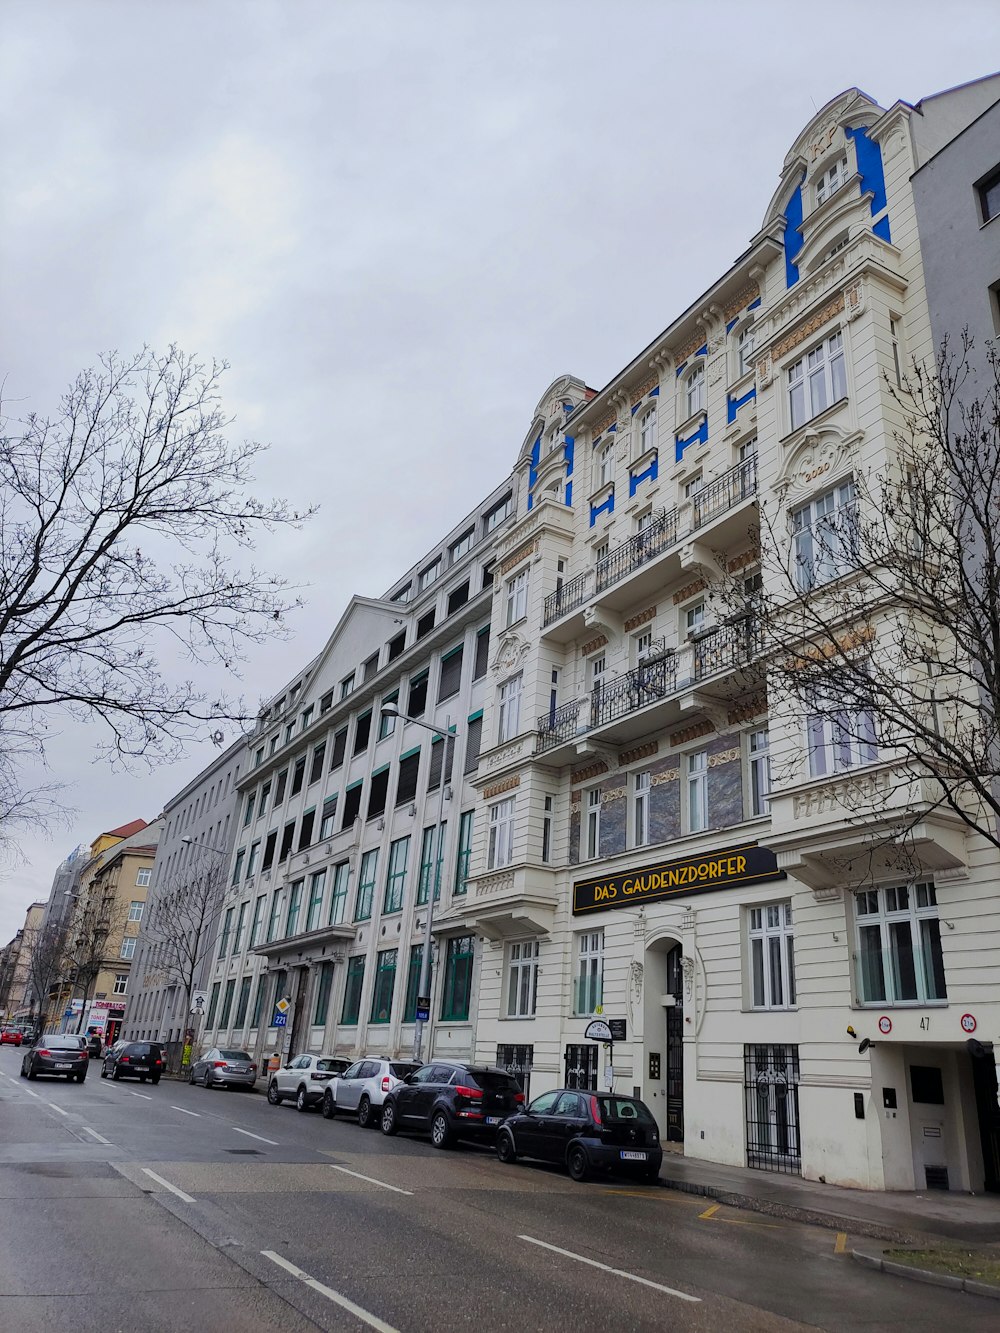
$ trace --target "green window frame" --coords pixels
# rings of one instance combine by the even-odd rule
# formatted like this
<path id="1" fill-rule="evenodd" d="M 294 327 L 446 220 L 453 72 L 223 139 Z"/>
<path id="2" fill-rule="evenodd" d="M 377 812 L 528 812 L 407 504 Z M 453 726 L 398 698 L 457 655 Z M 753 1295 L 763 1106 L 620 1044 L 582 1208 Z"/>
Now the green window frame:
<path id="1" fill-rule="evenodd" d="M 395 715 L 382 713 L 380 708 L 379 725 L 377 739 L 380 741 L 392 735 L 395 729 L 396 719 Z M 398 706 L 399 689 L 383 697 L 380 705 L 391 703 Z"/>
<path id="2" fill-rule="evenodd" d="M 383 911 L 389 913 L 401 911 L 403 906 L 406 876 L 407 872 L 410 837 L 407 835 L 392 842 L 390 846 Z"/>
<path id="3" fill-rule="evenodd" d="M 419 993 L 420 976 L 423 953 L 423 944 L 411 945 L 408 967 L 407 984 L 404 1007 L 403 1023 L 415 1023 L 416 1003 Z M 432 985 L 432 979 L 433 963 L 428 979 L 428 990 Z"/>
<path id="4" fill-rule="evenodd" d="M 291 885 L 289 900 L 289 904 L 284 937 L 289 938 L 296 933 L 303 894 L 304 880 L 298 880 Z"/>
<path id="5" fill-rule="evenodd" d="M 338 799 L 338 795 L 334 794 L 324 800 L 321 815 L 321 822 L 318 837 L 320 841 L 330 838 L 334 835 Z"/>
<path id="6" fill-rule="evenodd" d="M 250 1022 L 250 1026 L 253 1030 L 259 1027 L 267 985 L 268 973 L 262 973 L 258 979 L 252 1010 Z"/>
<path id="7" fill-rule="evenodd" d="M 394 948 L 378 952 L 370 1015 L 370 1024 L 375 1025 L 384 1025 L 390 1023 L 397 965 L 398 950 Z"/>
<path id="8" fill-rule="evenodd" d="M 275 889 L 268 923 L 267 936 L 267 943 L 271 942 L 277 938 L 278 931 L 285 898 L 285 891 L 281 889 Z"/>
<path id="9" fill-rule="evenodd" d="M 238 911 L 237 921 L 232 943 L 231 955 L 235 956 L 241 951 L 246 912 L 248 904 L 245 901 L 240 903 Z"/>
<path id="10" fill-rule="evenodd" d="M 221 960 L 225 957 L 228 951 L 228 944 L 231 933 L 233 920 L 235 912 L 235 907 L 230 907 L 226 912 L 224 919 L 223 929 L 221 933 L 217 959 Z"/>
<path id="11" fill-rule="evenodd" d="M 441 870 L 447 821 L 439 825 L 425 827 L 422 836 L 420 871 L 416 901 L 418 906 L 428 903 L 431 878 L 434 877 L 435 891 L 435 902 L 440 901 L 441 889 Z M 433 845 L 435 830 L 438 834 L 437 861 L 436 870 L 434 866 Z"/>
<path id="12" fill-rule="evenodd" d="M 365 960 L 363 955 L 351 957 L 348 961 L 344 1000 L 341 1019 L 342 1023 L 348 1025 L 356 1025 L 360 1016 L 361 994 L 363 985 Z"/>
<path id="13" fill-rule="evenodd" d="M 213 1027 L 217 1010 L 221 986 L 221 982 L 215 982 L 212 986 L 208 1010 L 206 1018 L 206 1029 Z"/>
<path id="14" fill-rule="evenodd" d="M 333 881 L 328 925 L 339 925 L 345 921 L 349 882 L 350 863 L 346 860 L 337 864 L 333 869 Z"/>
<path id="15" fill-rule="evenodd" d="M 326 1026 L 332 988 L 334 965 L 332 961 L 326 960 L 321 964 L 316 991 L 313 1016 L 313 1026 Z"/>
<path id="16" fill-rule="evenodd" d="M 245 1022 L 249 1003 L 252 980 L 251 976 L 245 976 L 241 981 L 233 1027 L 242 1028 Z"/>
<path id="17" fill-rule="evenodd" d="M 236 885 L 239 881 L 241 877 L 243 864 L 246 854 L 246 848 L 241 848 L 237 852 L 232 875 L 231 884 Z"/>
<path id="18" fill-rule="evenodd" d="M 473 829 L 475 812 L 471 810 L 462 813 L 460 817 L 454 896 L 463 896 L 467 894 L 469 873 L 471 858 Z"/>
<path id="19" fill-rule="evenodd" d="M 309 903 L 306 922 L 306 932 L 316 929 L 320 926 L 322 904 L 325 892 L 326 869 L 324 868 L 312 873 L 310 880 Z"/>
<path id="20" fill-rule="evenodd" d="M 467 1021 L 470 1011 L 474 957 L 474 936 L 466 935 L 452 938 L 447 941 L 447 948 L 441 1011 L 441 1021 Z"/>
<path id="21" fill-rule="evenodd" d="M 263 920 L 264 905 L 266 901 L 266 894 L 261 894 L 256 898 L 252 920 L 249 941 L 250 948 L 257 946 L 261 941 L 260 937 Z"/>
<path id="22" fill-rule="evenodd" d="M 219 1027 L 224 1028 L 228 1026 L 235 992 L 236 980 L 233 978 L 226 981 L 223 996 L 222 1010 L 221 1010 Z"/>
<path id="23" fill-rule="evenodd" d="M 377 871 L 378 849 L 373 848 L 364 853 L 361 860 L 356 904 L 355 909 L 354 920 L 359 921 L 371 919 Z"/>

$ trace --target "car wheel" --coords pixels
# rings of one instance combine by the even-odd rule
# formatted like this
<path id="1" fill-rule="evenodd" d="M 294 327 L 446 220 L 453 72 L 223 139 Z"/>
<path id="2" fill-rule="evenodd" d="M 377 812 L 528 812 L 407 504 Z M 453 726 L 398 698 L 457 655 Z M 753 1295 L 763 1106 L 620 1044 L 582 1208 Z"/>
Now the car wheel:
<path id="1" fill-rule="evenodd" d="M 658 1182 L 660 1174 L 660 1168 L 657 1166 L 647 1166 L 641 1173 L 640 1177 L 645 1183 L 654 1184 Z"/>
<path id="2" fill-rule="evenodd" d="M 195 1082 L 195 1074 L 193 1066 L 189 1072 L 188 1081 L 189 1085 L 193 1085 Z"/>
<path id="3" fill-rule="evenodd" d="M 272 1080 L 268 1086 L 267 1095 L 268 1102 L 272 1105 L 279 1105 L 282 1099 L 278 1087 L 276 1080 Z"/>
<path id="4" fill-rule="evenodd" d="M 121 1075 L 120 1069 L 118 1065 L 115 1065 L 111 1073 L 111 1077 L 113 1081 L 120 1081 Z"/>
<path id="5" fill-rule="evenodd" d="M 151 1078 L 151 1082 L 153 1086 L 157 1086 L 160 1080 L 160 1076 L 155 1076 Z"/>
<path id="6" fill-rule="evenodd" d="M 496 1144 L 496 1153 L 500 1162 L 507 1165 L 515 1164 L 517 1160 L 517 1154 L 513 1138 L 509 1130 L 501 1130 L 497 1137 Z"/>
<path id="7" fill-rule="evenodd" d="M 30 1080 L 35 1080 L 37 1077 L 37 1071 L 32 1067 L 30 1065 L 26 1077 Z"/>
<path id="8" fill-rule="evenodd" d="M 589 1163 L 585 1149 L 579 1145 L 573 1145 L 570 1149 L 567 1156 L 567 1166 L 570 1177 L 577 1182 L 585 1181 L 589 1171 Z"/>
<path id="9" fill-rule="evenodd" d="M 381 1119 L 381 1129 L 383 1134 L 387 1136 L 392 1136 L 396 1134 L 398 1130 L 397 1117 L 395 1103 L 391 1102 L 387 1102 L 383 1105 Z"/>
<path id="10" fill-rule="evenodd" d="M 297 1091 L 296 1098 L 296 1109 L 301 1113 L 306 1112 L 309 1108 L 309 1104 L 306 1087 L 301 1084 Z"/>
<path id="11" fill-rule="evenodd" d="M 139 1076 L 139 1080 L 141 1084 L 145 1084 L 146 1082 L 146 1076 L 141 1074 Z"/>
<path id="12" fill-rule="evenodd" d="M 439 1110 L 432 1118 L 431 1129 L 431 1141 L 434 1148 L 445 1149 L 450 1145 L 452 1137 L 451 1130 L 445 1113 Z"/>
<path id="13" fill-rule="evenodd" d="M 336 1118 L 336 1104 L 332 1095 L 328 1088 L 324 1093 L 321 1110 L 324 1118 L 331 1119 Z"/>
<path id="14" fill-rule="evenodd" d="M 212 1082 L 211 1078 L 210 1069 L 206 1067 L 203 1083 L 206 1090 L 210 1090 L 212 1086 Z"/>
<path id="15" fill-rule="evenodd" d="M 76 1075 L 72 1075 L 69 1077 L 75 1077 L 76 1081 L 81 1084 L 85 1081 L 86 1075 L 85 1073 L 81 1073 Z"/>
<path id="16" fill-rule="evenodd" d="M 370 1128 L 374 1127 L 375 1119 L 372 1109 L 369 1097 L 364 1095 L 360 1101 L 358 1109 L 358 1125 L 362 1128 Z"/>
<path id="17" fill-rule="evenodd" d="M 101 1079 L 106 1079 L 108 1075 L 107 1074 L 107 1070 L 102 1066 L 100 1073 Z"/>

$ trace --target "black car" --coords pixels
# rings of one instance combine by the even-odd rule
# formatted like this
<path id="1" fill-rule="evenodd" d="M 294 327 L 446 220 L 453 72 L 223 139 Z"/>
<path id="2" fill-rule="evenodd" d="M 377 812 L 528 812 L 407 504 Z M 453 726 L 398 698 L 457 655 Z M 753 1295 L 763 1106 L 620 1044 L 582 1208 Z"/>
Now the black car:
<path id="1" fill-rule="evenodd" d="M 63 1076 L 81 1083 L 85 1080 L 88 1066 L 88 1057 L 85 1039 L 81 1036 L 72 1034 L 42 1036 L 23 1056 L 20 1075 L 29 1079 L 35 1079 L 41 1074 Z"/>
<path id="2" fill-rule="evenodd" d="M 529 1106 L 505 1120 L 497 1134 L 496 1149 L 500 1161 L 512 1165 L 520 1155 L 566 1166 L 572 1180 L 583 1181 L 592 1170 L 607 1170 L 637 1175 L 650 1183 L 658 1179 L 662 1158 L 657 1122 L 643 1102 L 632 1097 L 570 1089 L 559 1089 L 540 1095 Z"/>
<path id="3" fill-rule="evenodd" d="M 524 1097 L 516 1080 L 502 1069 L 449 1061 L 434 1061 L 412 1072 L 386 1095 L 381 1112 L 381 1130 L 388 1136 L 405 1129 L 429 1133 L 434 1147 L 445 1148 L 457 1137 L 492 1141 L 500 1124 L 523 1103 Z"/>
<path id="4" fill-rule="evenodd" d="M 159 1043 L 147 1042 L 130 1042 L 120 1041 L 113 1046 L 104 1057 L 101 1070 L 101 1077 L 106 1079 L 109 1075 L 114 1080 L 119 1080 L 124 1077 L 137 1077 L 143 1084 L 148 1078 L 154 1085 L 158 1083 L 164 1068 L 163 1052 Z"/>

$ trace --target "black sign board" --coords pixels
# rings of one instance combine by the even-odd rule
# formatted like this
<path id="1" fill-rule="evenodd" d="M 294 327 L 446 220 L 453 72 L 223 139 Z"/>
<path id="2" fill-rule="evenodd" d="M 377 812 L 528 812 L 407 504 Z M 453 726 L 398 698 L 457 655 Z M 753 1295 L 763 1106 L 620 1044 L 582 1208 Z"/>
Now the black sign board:
<path id="1" fill-rule="evenodd" d="M 622 1019 L 608 1019 L 608 1026 L 611 1032 L 612 1040 L 616 1042 L 624 1042 L 626 1039 L 626 1020 Z"/>
<path id="2" fill-rule="evenodd" d="M 703 856 L 663 862 L 615 875 L 575 882 L 573 890 L 573 915 L 579 915 L 604 910 L 626 907 L 651 901 L 690 896 L 745 884 L 784 879 L 786 873 L 777 868 L 775 852 L 752 843 L 710 853 Z"/>
<path id="3" fill-rule="evenodd" d="M 430 997 L 418 996 L 416 1000 L 415 1017 L 415 1021 L 425 1022 L 429 1021 L 430 1013 Z"/>

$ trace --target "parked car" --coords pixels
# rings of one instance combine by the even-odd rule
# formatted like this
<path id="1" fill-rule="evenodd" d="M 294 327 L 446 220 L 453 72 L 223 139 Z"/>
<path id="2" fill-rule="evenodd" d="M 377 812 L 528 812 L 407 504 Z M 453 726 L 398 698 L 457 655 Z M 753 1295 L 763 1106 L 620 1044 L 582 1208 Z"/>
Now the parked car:
<path id="1" fill-rule="evenodd" d="M 20 1075 L 29 1079 L 35 1079 L 41 1074 L 63 1076 L 81 1083 L 86 1079 L 88 1060 L 85 1038 L 74 1034 L 52 1034 L 41 1038 L 23 1055 Z"/>
<path id="2" fill-rule="evenodd" d="M 381 1109 L 387 1094 L 420 1067 L 417 1063 L 376 1058 L 357 1061 L 326 1087 L 322 1099 L 322 1112 L 325 1118 L 332 1118 L 339 1113 L 356 1114 L 359 1126 L 366 1128 L 375 1127 L 379 1122 Z"/>
<path id="3" fill-rule="evenodd" d="M 253 1088 L 257 1078 L 257 1068 L 250 1054 L 240 1049 L 212 1048 L 203 1053 L 191 1067 L 188 1083 L 202 1082 L 206 1089 L 219 1086 Z"/>
<path id="4" fill-rule="evenodd" d="M 101 1078 L 110 1077 L 117 1081 L 124 1077 L 137 1077 L 143 1084 L 148 1078 L 154 1085 L 159 1082 L 164 1066 L 162 1046 L 154 1042 L 127 1042 L 123 1040 L 114 1044 L 104 1056 L 101 1071 Z"/>
<path id="5" fill-rule="evenodd" d="M 11 1044 L 18 1047 L 22 1044 L 23 1035 L 20 1029 L 9 1027 L 4 1027 L 0 1032 L 0 1045 L 7 1044 Z"/>
<path id="6" fill-rule="evenodd" d="M 272 1074 L 268 1086 L 267 1097 L 270 1104 L 277 1105 L 287 1098 L 294 1099 L 298 1110 L 303 1112 L 321 1102 L 328 1084 L 349 1068 L 350 1062 L 343 1058 L 307 1054 L 298 1056 Z"/>
<path id="7" fill-rule="evenodd" d="M 456 1137 L 491 1141 L 495 1136 L 497 1127 L 525 1101 L 517 1081 L 502 1069 L 449 1061 L 436 1061 L 418 1068 L 385 1096 L 381 1118 L 381 1130 L 388 1136 L 407 1129 L 430 1134 L 433 1146 L 445 1149 Z"/>
<path id="8" fill-rule="evenodd" d="M 506 1119 L 497 1134 L 496 1149 L 500 1161 L 512 1165 L 520 1155 L 566 1166 L 572 1180 L 583 1181 L 593 1169 L 636 1174 L 650 1183 L 658 1178 L 663 1156 L 656 1120 L 642 1101 L 631 1097 L 569 1089 L 559 1089 L 540 1095 L 529 1106 Z"/>

